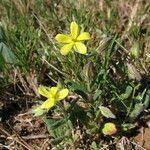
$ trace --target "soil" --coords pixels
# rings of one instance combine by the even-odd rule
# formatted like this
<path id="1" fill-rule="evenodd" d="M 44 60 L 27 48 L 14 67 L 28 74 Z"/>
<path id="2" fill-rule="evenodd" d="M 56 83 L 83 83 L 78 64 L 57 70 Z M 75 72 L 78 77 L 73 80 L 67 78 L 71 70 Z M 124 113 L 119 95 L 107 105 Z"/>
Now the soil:
<path id="1" fill-rule="evenodd" d="M 0 121 L 1 119 L 0 128 L 0 150 L 46 150 L 51 149 L 49 142 L 50 138 L 46 126 L 40 118 L 36 117 L 33 116 L 30 111 L 32 107 L 36 103 L 33 97 L 27 96 L 18 97 L 10 95 L 8 96 L 7 94 L 7 99 L 3 97 L 0 100 Z M 115 149 L 117 150 L 150 150 L 150 109 L 149 111 L 147 110 L 144 114 L 137 122 L 137 126 L 138 128 L 127 136 L 124 136 L 115 142 Z M 105 150 L 110 149 L 114 149 L 106 146 Z M 131 134 L 134 133 L 133 135 Z"/>
<path id="2" fill-rule="evenodd" d="M 34 99 L 33 97 L 26 96 L 22 97 L 18 97 L 14 96 L 13 98 L 11 97 L 6 100 L 5 98 L 1 98 L 0 105 L 0 117 L 1 121 L 0 126 L 0 149 L 5 150 L 27 150 L 25 149 L 32 150 L 36 150 L 40 149 L 44 150 L 48 149 L 49 133 L 48 135 L 47 129 L 45 125 L 40 118 L 36 117 L 34 117 L 31 113 L 32 104 L 33 105 L 35 104 Z M 7 97 L 9 97 L 8 94 Z"/>
<path id="3" fill-rule="evenodd" d="M 143 147 L 147 150 L 150 150 L 150 110 L 149 113 L 146 117 L 145 115 L 144 117 L 141 123 L 143 123 L 139 125 L 141 125 L 141 129 L 140 127 L 139 132 L 133 139 L 133 141 L 142 147 Z"/>

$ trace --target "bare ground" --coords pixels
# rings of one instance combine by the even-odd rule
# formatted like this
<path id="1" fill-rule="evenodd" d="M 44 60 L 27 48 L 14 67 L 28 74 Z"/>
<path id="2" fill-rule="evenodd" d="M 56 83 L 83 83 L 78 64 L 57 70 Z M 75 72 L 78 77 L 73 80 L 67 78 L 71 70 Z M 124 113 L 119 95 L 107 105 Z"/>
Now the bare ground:
<path id="1" fill-rule="evenodd" d="M 51 145 L 49 144 L 49 140 L 51 139 L 50 135 L 48 133 L 46 126 L 39 117 L 34 117 L 30 112 L 30 111 L 35 102 L 34 98 L 28 96 L 18 97 L 10 95 L 8 96 L 7 94 L 8 99 L 4 98 L 5 97 L 1 98 L 0 105 L 0 117 L 1 121 L 0 126 L 0 149 L 5 150 L 44 150 L 51 149 Z M 113 142 L 108 143 L 110 142 L 105 143 L 105 141 L 102 149 L 105 150 L 109 149 L 124 150 L 150 150 L 150 129 L 149 131 L 150 125 L 150 109 L 149 111 L 145 111 L 143 115 L 141 117 L 137 122 L 137 127 L 126 135 L 122 135 L 122 137 L 113 137 Z M 100 139 L 98 140 L 102 140 L 104 139 Z"/>

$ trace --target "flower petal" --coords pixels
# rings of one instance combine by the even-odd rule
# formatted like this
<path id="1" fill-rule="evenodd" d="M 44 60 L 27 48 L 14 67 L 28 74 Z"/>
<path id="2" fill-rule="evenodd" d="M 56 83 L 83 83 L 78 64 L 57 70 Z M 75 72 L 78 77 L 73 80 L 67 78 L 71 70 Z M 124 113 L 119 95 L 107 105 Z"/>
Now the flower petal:
<path id="1" fill-rule="evenodd" d="M 38 93 L 43 96 L 49 98 L 51 97 L 51 93 L 49 91 L 47 87 L 41 86 L 38 88 Z"/>
<path id="2" fill-rule="evenodd" d="M 72 40 L 71 36 L 62 34 L 57 34 L 55 38 L 58 42 L 63 43 L 71 43 L 72 41 Z"/>
<path id="3" fill-rule="evenodd" d="M 63 89 L 59 91 L 57 95 L 57 99 L 56 97 L 57 101 L 59 101 L 63 99 L 68 95 L 69 91 L 68 89 Z"/>
<path id="4" fill-rule="evenodd" d="M 42 109 L 49 109 L 55 105 L 55 99 L 53 98 L 49 99 L 47 99 L 41 106 Z"/>
<path id="5" fill-rule="evenodd" d="M 77 37 L 77 41 L 86 40 L 90 40 L 91 38 L 89 33 L 88 32 L 84 32 L 82 33 Z"/>
<path id="6" fill-rule="evenodd" d="M 72 48 L 74 44 L 73 42 L 69 44 L 66 44 L 62 47 L 60 51 L 62 55 L 67 55 L 69 53 Z"/>
<path id="7" fill-rule="evenodd" d="M 73 39 L 76 39 L 78 35 L 78 24 L 75 22 L 71 22 L 70 29 L 71 35 Z"/>
<path id="8" fill-rule="evenodd" d="M 51 87 L 50 90 L 51 95 L 54 97 L 55 97 L 58 91 L 58 87 Z"/>
<path id="9" fill-rule="evenodd" d="M 75 42 L 75 51 L 81 54 L 86 54 L 87 52 L 87 48 L 83 43 L 79 42 Z"/>

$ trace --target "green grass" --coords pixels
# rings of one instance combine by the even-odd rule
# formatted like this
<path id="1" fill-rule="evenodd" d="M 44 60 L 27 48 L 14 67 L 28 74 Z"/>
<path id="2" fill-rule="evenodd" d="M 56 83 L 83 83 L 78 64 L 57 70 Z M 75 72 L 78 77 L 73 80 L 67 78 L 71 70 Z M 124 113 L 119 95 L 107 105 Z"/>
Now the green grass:
<path id="1" fill-rule="evenodd" d="M 89 0 L 77 1 L 68 0 L 44 1 L 38 0 L 28 1 L 2 0 L 0 3 L 0 13 L 1 23 L 0 42 L 4 43 L 9 50 L 7 55 L 0 51 L 0 72 L 3 77 L 1 86 L 14 84 L 25 94 L 30 94 L 39 96 L 37 89 L 40 84 L 49 86 L 56 85 L 58 81 L 69 89 L 75 97 L 70 102 L 69 100 L 64 104 L 60 104 L 53 109 L 51 119 L 44 118 L 50 132 L 54 139 L 50 141 L 52 145 L 60 144 L 62 146 L 67 143 L 75 148 L 79 148 L 80 143 L 77 133 L 79 126 L 80 134 L 83 140 L 93 137 L 97 134 L 101 135 L 101 129 L 106 122 L 113 122 L 118 127 L 117 130 L 123 132 L 133 126 L 139 114 L 148 107 L 150 98 L 150 54 L 149 49 L 150 21 L 150 11 L 149 7 L 150 3 L 146 0 L 133 2 L 120 0 L 106 1 Z M 68 33 L 70 23 L 74 20 L 79 24 L 81 31 L 89 31 L 93 39 L 85 44 L 88 48 L 88 55 L 86 56 L 75 53 L 71 53 L 67 56 L 62 56 L 59 51 L 60 45 L 55 41 L 54 37 L 59 33 Z M 98 150 L 101 145 L 97 138 L 95 141 L 89 141 L 91 146 L 96 144 Z M 104 113 L 98 106 L 104 106 Z M 8 57 L 15 61 L 10 63 Z M 54 116 L 58 114 L 62 114 L 57 118 Z M 113 113 L 116 117 L 111 117 Z"/>

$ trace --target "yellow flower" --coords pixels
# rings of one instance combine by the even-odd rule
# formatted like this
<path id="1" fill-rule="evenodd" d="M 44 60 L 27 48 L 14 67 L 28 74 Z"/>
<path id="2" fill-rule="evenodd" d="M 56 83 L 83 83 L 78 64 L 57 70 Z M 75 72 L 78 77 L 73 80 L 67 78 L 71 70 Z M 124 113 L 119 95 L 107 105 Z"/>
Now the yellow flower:
<path id="1" fill-rule="evenodd" d="M 81 54 L 86 54 L 87 52 L 87 47 L 81 42 L 85 40 L 90 40 L 91 38 L 90 39 L 90 34 L 88 32 L 84 32 L 79 35 L 79 28 L 77 23 L 75 22 L 71 22 L 70 29 L 70 34 L 65 35 L 63 34 L 57 34 L 55 38 L 58 42 L 65 44 L 61 49 L 60 51 L 62 55 L 67 55 L 70 51 L 72 48 L 77 52 Z"/>
<path id="2" fill-rule="evenodd" d="M 59 101 L 63 99 L 68 95 L 69 91 L 68 89 L 60 89 L 60 87 L 59 86 L 55 87 L 50 87 L 52 88 L 41 86 L 38 89 L 39 94 L 40 94 L 48 99 L 46 101 L 42 103 L 43 104 L 39 106 L 34 109 L 33 108 L 33 112 L 35 115 L 36 116 L 42 115 L 45 111 L 47 111 L 52 107 Z"/>

